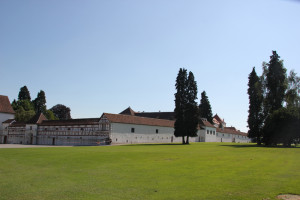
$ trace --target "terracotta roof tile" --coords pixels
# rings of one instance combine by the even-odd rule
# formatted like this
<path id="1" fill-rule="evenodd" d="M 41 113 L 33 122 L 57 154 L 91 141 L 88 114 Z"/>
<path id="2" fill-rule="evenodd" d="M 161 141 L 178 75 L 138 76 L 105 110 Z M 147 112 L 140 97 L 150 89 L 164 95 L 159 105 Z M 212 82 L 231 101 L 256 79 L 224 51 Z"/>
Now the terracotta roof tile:
<path id="1" fill-rule="evenodd" d="M 153 126 L 170 127 L 174 127 L 174 121 L 172 120 L 159 119 L 143 117 L 127 115 L 117 114 L 103 113 L 102 117 L 103 116 L 107 117 L 108 120 L 112 123 L 124 123 L 128 124 L 145 125 Z"/>
<path id="2" fill-rule="evenodd" d="M 101 118 L 85 118 L 81 119 L 77 119 L 59 120 L 45 120 L 40 123 L 40 126 L 64 126 L 81 125 L 94 125 L 99 123 L 100 119 Z"/>
<path id="3" fill-rule="evenodd" d="M 219 122 L 220 123 L 225 122 L 216 114 L 213 118 Z"/>
<path id="4" fill-rule="evenodd" d="M 15 112 L 12 107 L 10 103 L 9 98 L 6 96 L 0 95 L 0 112 L 5 113 L 15 114 Z"/>
<path id="5" fill-rule="evenodd" d="M 237 135 L 248 136 L 248 134 L 237 130 L 233 127 L 225 127 L 224 129 L 218 128 L 217 127 L 217 132 L 231 134 Z"/>
<path id="6" fill-rule="evenodd" d="M 136 112 L 134 111 L 129 107 L 120 113 L 119 114 L 127 115 L 131 115 L 134 116 Z"/>
<path id="7" fill-rule="evenodd" d="M 37 114 L 28 121 L 27 124 L 38 124 L 43 123 L 41 122 L 48 119 L 41 113 L 39 114 Z"/>
<path id="8" fill-rule="evenodd" d="M 15 119 L 9 119 L 3 122 L 1 123 L 8 123 L 9 124 L 15 121 Z"/>
<path id="9" fill-rule="evenodd" d="M 200 119 L 199 122 L 200 125 L 209 127 L 214 128 L 216 127 L 214 126 L 208 121 L 204 119 Z"/>

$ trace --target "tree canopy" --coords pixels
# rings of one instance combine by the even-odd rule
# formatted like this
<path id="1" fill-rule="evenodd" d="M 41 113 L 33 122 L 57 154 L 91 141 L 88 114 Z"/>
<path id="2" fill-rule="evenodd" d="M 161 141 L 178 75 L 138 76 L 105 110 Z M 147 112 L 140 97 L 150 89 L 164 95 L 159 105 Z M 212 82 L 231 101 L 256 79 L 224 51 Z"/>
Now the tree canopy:
<path id="1" fill-rule="evenodd" d="M 58 119 L 71 119 L 71 113 L 70 115 L 71 110 L 70 108 L 62 104 L 58 104 L 54 106 L 50 109 Z"/>
<path id="2" fill-rule="evenodd" d="M 31 101 L 30 93 L 27 87 L 28 86 L 24 86 L 20 88 L 20 91 L 18 95 L 18 100 L 27 100 Z"/>
<path id="3" fill-rule="evenodd" d="M 292 143 L 296 144 L 299 143 L 299 135 L 300 131 L 299 127 L 300 123 L 299 119 L 300 113 L 299 103 L 300 97 L 299 98 L 300 88 L 300 79 L 292 69 L 289 76 L 287 78 L 287 70 L 283 65 L 283 61 L 279 59 L 281 57 L 273 50 L 269 63 L 263 62 L 263 72 L 261 77 L 257 77 L 254 67 L 249 76 L 248 88 L 249 102 L 249 115 L 248 117 L 249 137 L 256 138 L 257 143 L 263 142 L 266 145 L 272 145 L 283 144 L 289 147 Z"/>

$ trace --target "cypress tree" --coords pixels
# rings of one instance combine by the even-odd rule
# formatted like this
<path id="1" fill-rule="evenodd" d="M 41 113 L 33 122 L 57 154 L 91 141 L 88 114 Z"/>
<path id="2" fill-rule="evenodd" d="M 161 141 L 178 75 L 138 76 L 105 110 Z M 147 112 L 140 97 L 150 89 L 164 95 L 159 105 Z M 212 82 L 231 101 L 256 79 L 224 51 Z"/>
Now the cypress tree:
<path id="1" fill-rule="evenodd" d="M 283 65 L 283 61 L 278 59 L 280 58 L 276 51 L 273 51 L 272 57 L 271 55 L 270 57 L 270 61 L 268 64 L 268 71 L 266 75 L 266 83 L 267 91 L 265 105 L 267 115 L 271 114 L 274 111 L 279 109 L 283 107 L 283 103 L 285 96 L 285 92 L 287 88 L 286 70 Z"/>
<path id="2" fill-rule="evenodd" d="M 189 137 L 193 137 L 197 136 L 198 116 L 198 108 L 196 100 L 197 98 L 197 84 L 195 80 L 194 81 L 194 76 L 192 72 L 189 72 L 188 78 L 187 81 L 187 101 L 185 119 L 185 126 L 187 131 L 187 135 L 186 144 L 189 144 Z"/>
<path id="3" fill-rule="evenodd" d="M 189 137 L 193 137 L 197 135 L 198 115 L 198 109 L 196 101 L 197 97 L 197 85 L 192 72 L 189 72 L 189 74 L 187 77 L 187 70 L 181 67 L 178 73 L 175 86 L 177 91 L 175 94 L 175 118 L 176 120 L 174 126 L 174 135 L 177 137 L 182 137 L 182 144 L 189 144 Z M 185 136 L 187 136 L 186 142 L 185 140 Z"/>
<path id="4" fill-rule="evenodd" d="M 45 113 L 46 111 L 46 101 L 45 92 L 43 90 L 39 90 L 41 91 L 37 94 L 37 98 L 33 101 L 36 113 Z"/>
<path id="5" fill-rule="evenodd" d="M 248 89 L 249 101 L 249 108 L 248 113 L 249 113 L 247 122 L 248 122 L 249 131 L 248 132 L 249 136 L 247 137 L 251 138 L 256 139 L 257 144 L 261 145 L 261 131 L 263 120 L 263 95 L 262 86 L 259 78 L 256 73 L 255 68 L 254 66 L 252 71 L 249 75 Z"/>
<path id="6" fill-rule="evenodd" d="M 175 94 L 175 109 L 174 111 L 176 120 L 174 126 L 174 135 L 177 137 L 182 137 L 182 144 L 185 144 L 185 135 L 187 135 L 186 132 L 184 124 L 185 122 L 185 115 L 184 117 L 186 106 L 187 101 L 186 98 L 186 92 L 187 74 L 187 70 L 183 68 L 180 68 L 179 72 L 176 79 L 176 83 L 175 86 L 177 91 Z"/>
<path id="7" fill-rule="evenodd" d="M 199 114 L 200 118 L 205 118 L 211 123 L 213 123 L 213 116 L 211 106 L 208 98 L 205 91 L 204 90 L 201 94 L 201 98 L 199 108 Z"/>

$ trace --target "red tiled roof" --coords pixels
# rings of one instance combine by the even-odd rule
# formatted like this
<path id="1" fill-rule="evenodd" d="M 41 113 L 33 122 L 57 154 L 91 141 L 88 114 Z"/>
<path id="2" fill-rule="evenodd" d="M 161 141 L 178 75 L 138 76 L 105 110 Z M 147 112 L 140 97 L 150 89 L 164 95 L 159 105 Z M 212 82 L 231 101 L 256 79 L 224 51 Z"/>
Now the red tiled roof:
<path id="1" fill-rule="evenodd" d="M 41 122 L 48 119 L 41 113 L 39 114 L 37 114 L 28 121 L 27 124 L 38 124 L 43 123 Z"/>
<path id="2" fill-rule="evenodd" d="M 248 136 L 248 134 L 237 130 L 233 127 L 225 127 L 224 129 L 218 128 L 217 127 L 217 132 L 231 134 L 246 136 Z"/>
<path id="3" fill-rule="evenodd" d="M 143 117 L 127 115 L 117 114 L 103 113 L 102 117 L 103 116 L 107 117 L 108 121 L 112 123 L 123 123 L 127 124 L 146 125 L 153 126 L 170 127 L 174 127 L 174 122 L 176 121 L 171 120 L 159 119 Z"/>
<path id="4" fill-rule="evenodd" d="M 15 114 L 15 112 L 12 107 L 10 103 L 9 98 L 6 96 L 0 95 L 0 112 L 5 113 Z"/>
<path id="5" fill-rule="evenodd" d="M 15 119 L 9 119 L 3 122 L 1 123 L 9 123 L 9 124 L 15 121 Z"/>
<path id="6" fill-rule="evenodd" d="M 214 128 L 216 127 L 212 125 L 209 121 L 202 119 L 200 119 L 199 122 L 200 125 L 209 127 Z"/>
<path id="7" fill-rule="evenodd" d="M 25 127 L 26 125 L 26 123 L 24 122 L 13 122 L 13 123 L 8 126 L 11 127 Z"/>
<path id="8" fill-rule="evenodd" d="M 41 121 L 43 122 L 38 125 L 42 126 L 64 126 L 81 125 L 97 125 L 99 123 L 100 119 L 101 118 L 85 118 L 81 119 L 77 119 L 59 120 L 47 120 Z"/>
<path id="9" fill-rule="evenodd" d="M 225 122 L 216 114 L 213 118 L 215 119 L 220 123 Z"/>
<path id="10" fill-rule="evenodd" d="M 127 115 L 131 115 L 134 116 L 136 112 L 134 111 L 129 107 L 120 113 L 119 114 Z"/>

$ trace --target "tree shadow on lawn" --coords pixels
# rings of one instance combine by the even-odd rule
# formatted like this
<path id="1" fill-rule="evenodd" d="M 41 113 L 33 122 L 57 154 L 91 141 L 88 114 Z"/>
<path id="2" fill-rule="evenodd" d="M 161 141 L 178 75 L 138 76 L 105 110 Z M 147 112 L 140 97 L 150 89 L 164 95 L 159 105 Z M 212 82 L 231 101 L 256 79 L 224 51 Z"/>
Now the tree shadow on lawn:
<path id="1" fill-rule="evenodd" d="M 261 148 L 300 148 L 300 146 L 295 146 L 287 147 L 282 145 L 274 146 L 257 145 L 245 144 L 237 145 L 239 144 L 229 144 L 227 145 L 219 145 L 222 146 L 227 147 L 242 148 L 260 147 Z"/>
<path id="2" fill-rule="evenodd" d="M 131 147 L 138 146 L 179 146 L 177 145 L 187 146 L 180 143 L 157 143 L 159 144 L 151 143 L 148 144 L 146 143 L 142 144 L 126 144 L 121 146 L 133 146 Z"/>

